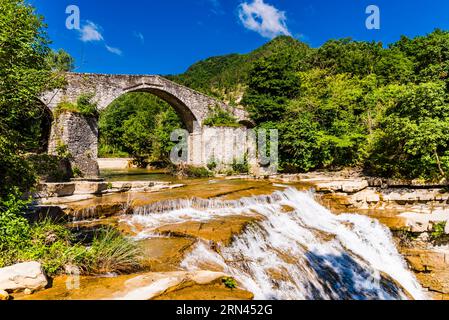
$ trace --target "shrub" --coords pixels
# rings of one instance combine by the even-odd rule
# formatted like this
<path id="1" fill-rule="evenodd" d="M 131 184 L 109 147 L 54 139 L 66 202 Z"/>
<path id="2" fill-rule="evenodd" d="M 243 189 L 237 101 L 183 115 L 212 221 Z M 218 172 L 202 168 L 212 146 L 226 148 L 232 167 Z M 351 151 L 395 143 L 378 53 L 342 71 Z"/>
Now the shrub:
<path id="1" fill-rule="evenodd" d="M 76 241 L 74 234 L 65 225 L 49 219 L 30 224 L 25 215 L 31 201 L 22 200 L 16 192 L 0 203 L 0 268 L 17 263 L 29 261 L 39 261 L 47 275 L 52 276 L 62 272 L 67 265 L 77 266 L 85 274 L 98 274 L 111 272 L 124 273 L 137 270 L 141 267 L 140 250 L 136 243 L 121 235 L 118 231 L 111 229 L 97 231 L 90 247 L 86 247 L 81 243 Z"/>
<path id="2" fill-rule="evenodd" d="M 441 222 L 439 223 L 438 223 L 433 226 L 433 230 L 430 235 L 432 240 L 436 240 L 444 236 L 445 234 L 445 232 L 446 222 Z"/>
<path id="3" fill-rule="evenodd" d="M 61 272 L 67 264 L 79 265 L 86 255 L 87 251 L 81 244 L 72 244 L 73 236 L 69 229 L 53 220 L 49 219 L 45 219 L 44 221 L 33 224 L 30 229 L 31 244 L 19 252 L 16 258 L 20 261 L 39 261 L 47 275 L 52 276 Z"/>
<path id="4" fill-rule="evenodd" d="M 249 172 L 249 169 L 248 156 L 245 154 L 244 158 L 240 160 L 235 159 L 233 160 L 232 169 L 234 172 L 235 173 L 245 174 Z"/>
<path id="5" fill-rule="evenodd" d="M 22 200 L 20 194 L 16 188 L 13 193 L 9 194 L 5 200 L 0 200 L 0 252 L 5 252 L 3 251 L 14 249 L 14 250 L 22 248 L 28 244 L 30 240 L 30 227 L 27 220 L 26 221 L 25 213 L 30 204 L 30 200 Z"/>
<path id="6" fill-rule="evenodd" d="M 91 101 L 95 95 L 92 93 L 88 93 L 86 94 L 81 94 L 78 98 L 76 103 L 65 101 L 60 102 L 54 110 L 54 115 L 57 119 L 62 113 L 66 112 L 77 113 L 86 117 L 98 117 L 97 103 Z"/>
<path id="7" fill-rule="evenodd" d="M 215 160 L 216 159 L 211 159 L 208 164 L 207 167 L 210 171 L 214 171 L 217 167 L 218 166 Z"/>
<path id="8" fill-rule="evenodd" d="M 83 176 L 83 174 L 80 168 L 76 167 L 73 167 L 72 169 L 72 173 L 74 178 L 82 178 Z"/>
<path id="9" fill-rule="evenodd" d="M 47 182 L 55 182 L 68 181 L 72 177 L 72 173 L 70 168 L 70 164 L 67 158 L 63 158 L 63 157 L 44 154 L 28 154 L 27 159 L 34 170 L 41 180 L 45 180 Z"/>
<path id="10" fill-rule="evenodd" d="M 77 106 L 80 114 L 84 116 L 91 117 L 98 117 L 99 115 L 97 109 L 97 104 L 98 103 L 92 102 L 94 95 L 93 93 L 89 93 L 87 94 L 83 94 L 78 97 L 77 102 Z"/>
<path id="11" fill-rule="evenodd" d="M 203 178 L 212 177 L 213 173 L 206 168 L 204 167 L 197 167 L 189 165 L 182 164 L 180 165 L 172 165 L 169 167 L 169 171 L 170 171 L 172 175 L 184 177 L 199 178 Z"/>
<path id="12" fill-rule="evenodd" d="M 209 107 L 209 113 L 207 117 L 203 122 L 203 125 L 213 127 L 237 127 L 241 126 L 238 123 L 237 119 L 230 113 L 219 106 L 214 106 L 216 107 Z"/>
<path id="13" fill-rule="evenodd" d="M 96 236 L 95 236 L 91 246 L 88 251 L 87 260 L 83 262 L 83 267 L 88 274 L 98 274 L 115 272 L 116 273 L 127 273 L 138 270 L 141 266 L 141 251 L 137 245 L 137 244 L 122 235 L 115 229 L 110 228 L 108 229 L 100 230 Z"/>

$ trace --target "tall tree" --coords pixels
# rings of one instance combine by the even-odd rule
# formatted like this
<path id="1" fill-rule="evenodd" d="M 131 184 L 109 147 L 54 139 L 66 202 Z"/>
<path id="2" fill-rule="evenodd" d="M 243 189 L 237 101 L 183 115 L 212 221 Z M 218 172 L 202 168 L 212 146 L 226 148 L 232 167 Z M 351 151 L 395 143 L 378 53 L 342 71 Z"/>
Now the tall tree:
<path id="1" fill-rule="evenodd" d="M 42 105 L 37 103 L 40 93 L 45 90 L 57 85 L 60 79 L 53 77 L 47 59 L 49 52 L 48 41 L 44 27 L 43 18 L 35 13 L 35 9 L 23 0 L 0 0 L 0 152 L 0 197 L 10 191 L 13 186 L 17 186 L 20 190 L 24 191 L 31 187 L 35 181 L 33 173 L 23 156 L 26 151 L 35 147 L 36 143 L 36 129 L 34 124 L 43 116 L 45 111 Z"/>

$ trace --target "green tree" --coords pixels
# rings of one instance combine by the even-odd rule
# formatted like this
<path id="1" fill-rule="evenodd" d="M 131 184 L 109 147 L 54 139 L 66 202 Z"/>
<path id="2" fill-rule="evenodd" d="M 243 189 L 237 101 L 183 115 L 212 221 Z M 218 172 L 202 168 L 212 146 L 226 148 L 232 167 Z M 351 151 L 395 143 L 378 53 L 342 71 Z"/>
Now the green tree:
<path id="1" fill-rule="evenodd" d="M 438 29 L 425 36 L 419 36 L 413 39 L 404 36 L 396 43 L 391 47 L 397 48 L 407 56 L 414 64 L 414 69 L 417 82 L 437 81 L 442 80 L 448 83 L 449 79 L 449 32 Z"/>
<path id="2" fill-rule="evenodd" d="M 115 101 L 104 111 L 100 115 L 99 130 L 100 128 L 100 155 L 103 156 L 113 155 L 118 156 L 129 155 L 133 157 L 139 165 L 145 166 L 149 163 L 156 162 L 167 163 L 172 144 L 170 140 L 170 135 L 173 130 L 184 127 L 181 120 L 170 105 L 156 97 L 150 94 L 144 93 L 130 93 L 121 97 Z"/>
<path id="3" fill-rule="evenodd" d="M 248 89 L 244 97 L 243 102 L 252 117 L 257 123 L 261 123 L 278 119 L 283 115 L 288 100 L 296 97 L 299 93 L 299 78 L 294 66 L 295 57 L 292 52 L 279 52 L 269 56 L 260 58 L 259 60 L 255 61 L 249 74 Z"/>
<path id="4" fill-rule="evenodd" d="M 37 128 L 45 112 L 44 106 L 37 102 L 40 93 L 47 89 L 53 88 L 61 84 L 61 79 L 52 74 L 47 58 L 50 51 L 42 17 L 37 15 L 33 7 L 21 0 L 0 0 L 0 138 L 0 149 L 2 153 L 0 160 L 0 198 L 6 196 L 14 186 L 18 186 L 20 191 L 26 191 L 34 185 L 35 177 L 33 170 L 29 170 L 23 153 L 35 149 L 39 140 L 36 136 Z"/>
<path id="5" fill-rule="evenodd" d="M 51 51 L 49 55 L 48 56 L 48 63 L 53 71 L 65 72 L 69 72 L 74 70 L 75 68 L 75 61 L 73 57 L 63 49 L 59 49 L 58 51 Z"/>
<path id="6" fill-rule="evenodd" d="M 402 178 L 419 178 L 427 180 L 439 180 L 446 179 L 449 171 L 449 106 L 445 83 L 441 82 L 429 82 L 405 87 L 395 96 L 387 109 L 384 116 L 375 132 L 371 154 L 366 164 L 369 173 L 384 176 Z"/>

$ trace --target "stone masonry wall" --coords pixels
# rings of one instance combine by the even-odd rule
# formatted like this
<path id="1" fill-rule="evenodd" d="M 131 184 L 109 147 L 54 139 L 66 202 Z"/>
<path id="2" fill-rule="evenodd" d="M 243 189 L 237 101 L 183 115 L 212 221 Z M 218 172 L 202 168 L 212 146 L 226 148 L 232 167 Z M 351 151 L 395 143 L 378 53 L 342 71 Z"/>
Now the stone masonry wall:
<path id="1" fill-rule="evenodd" d="M 189 164 L 196 166 L 206 166 L 213 161 L 218 165 L 218 170 L 225 170 L 230 168 L 234 161 L 243 161 L 246 155 L 250 169 L 250 173 L 259 176 L 268 175 L 274 173 L 272 168 L 267 168 L 259 166 L 259 161 L 257 155 L 256 141 L 254 136 L 250 132 L 250 130 L 244 127 L 237 128 L 229 127 L 203 127 L 201 131 L 196 132 L 190 135 L 189 144 Z"/>
<path id="2" fill-rule="evenodd" d="M 97 119 L 91 117 L 87 118 L 75 113 L 64 112 L 53 122 L 49 145 L 49 154 L 57 154 L 58 150 L 61 146 L 67 146 L 67 151 L 71 154 L 70 161 L 72 168 L 75 172 L 79 170 L 82 174 L 82 178 L 96 178 L 99 174 L 99 169 L 97 161 L 98 155 L 98 126 Z"/>

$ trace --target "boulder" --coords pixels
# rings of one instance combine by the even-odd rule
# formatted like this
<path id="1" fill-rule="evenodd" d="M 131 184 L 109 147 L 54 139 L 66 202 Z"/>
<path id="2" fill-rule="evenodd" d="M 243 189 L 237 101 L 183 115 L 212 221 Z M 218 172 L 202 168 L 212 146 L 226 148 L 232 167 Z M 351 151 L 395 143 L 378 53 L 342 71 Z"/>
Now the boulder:
<path id="1" fill-rule="evenodd" d="M 47 286 L 48 282 L 46 277 L 43 271 L 40 263 L 36 262 L 27 262 L 18 264 L 8 267 L 0 269 L 0 289 L 9 292 L 18 292 L 23 291 L 27 289 L 34 291 L 43 289 Z"/>

